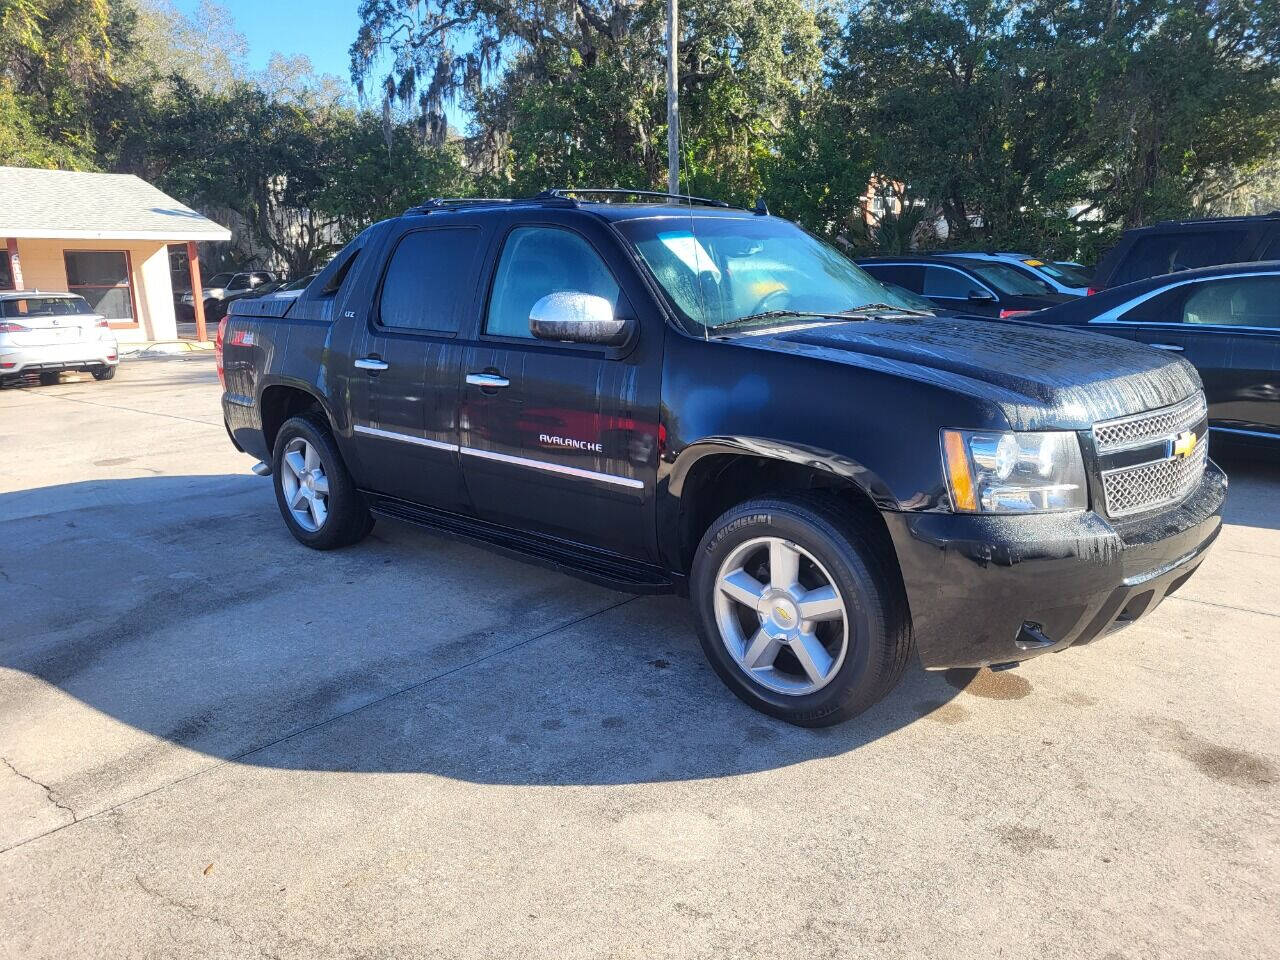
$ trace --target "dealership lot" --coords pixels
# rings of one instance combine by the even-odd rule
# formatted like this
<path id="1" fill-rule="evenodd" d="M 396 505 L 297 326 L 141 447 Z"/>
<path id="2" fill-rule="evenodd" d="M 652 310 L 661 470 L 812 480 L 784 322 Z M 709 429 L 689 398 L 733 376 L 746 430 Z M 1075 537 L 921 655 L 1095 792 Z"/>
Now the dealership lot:
<path id="1" fill-rule="evenodd" d="M 117 380 L 0 392 L 0 860 L 0 956 L 533 957 L 1265 957 L 1280 936 L 1280 589 L 1280 467 L 1229 460 L 1228 525 L 1208 561 L 1180 593 L 1131 630 L 1003 673 L 910 673 L 892 697 L 860 719 L 824 732 L 788 728 L 746 709 L 705 666 L 684 601 L 621 595 L 383 520 L 360 547 L 321 556 L 296 545 L 280 521 L 270 486 L 226 440 L 212 357 L 124 362 Z"/>

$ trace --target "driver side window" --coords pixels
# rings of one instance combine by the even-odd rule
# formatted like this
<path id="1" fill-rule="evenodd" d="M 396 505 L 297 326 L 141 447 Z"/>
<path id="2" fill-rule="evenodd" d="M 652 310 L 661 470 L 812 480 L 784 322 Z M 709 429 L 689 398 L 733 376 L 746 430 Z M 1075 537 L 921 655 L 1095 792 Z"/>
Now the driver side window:
<path id="1" fill-rule="evenodd" d="M 607 266 L 587 241 L 576 233 L 559 227 L 518 227 L 508 235 L 496 272 L 485 323 L 485 334 L 532 339 L 529 317 L 533 307 L 542 297 L 555 292 L 579 292 L 604 297 L 618 310 L 620 288 Z"/>
<path id="2" fill-rule="evenodd" d="M 957 270 L 947 268 L 930 266 L 925 268 L 925 274 L 923 294 L 928 297 L 955 299 L 967 299 L 971 292 L 979 290 L 979 286 Z"/>

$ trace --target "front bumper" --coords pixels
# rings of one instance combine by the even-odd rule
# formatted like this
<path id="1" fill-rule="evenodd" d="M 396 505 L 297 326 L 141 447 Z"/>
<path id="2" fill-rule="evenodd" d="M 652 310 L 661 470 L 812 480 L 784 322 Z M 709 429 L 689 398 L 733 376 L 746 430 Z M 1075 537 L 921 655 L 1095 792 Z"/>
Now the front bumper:
<path id="1" fill-rule="evenodd" d="M 919 655 L 925 668 L 974 667 L 1013 662 L 1091 641 L 1150 612 L 1194 573 L 1219 532 L 1228 479 L 1211 460 L 1197 489 L 1177 507 L 1115 525 L 1093 512 L 996 517 L 940 513 L 885 513 L 908 594 Z"/>
<path id="2" fill-rule="evenodd" d="M 0 375 L 5 377 L 40 372 L 78 370 L 86 370 L 117 365 L 119 356 L 117 341 L 112 337 L 90 341 L 36 346 L 0 345 Z"/>

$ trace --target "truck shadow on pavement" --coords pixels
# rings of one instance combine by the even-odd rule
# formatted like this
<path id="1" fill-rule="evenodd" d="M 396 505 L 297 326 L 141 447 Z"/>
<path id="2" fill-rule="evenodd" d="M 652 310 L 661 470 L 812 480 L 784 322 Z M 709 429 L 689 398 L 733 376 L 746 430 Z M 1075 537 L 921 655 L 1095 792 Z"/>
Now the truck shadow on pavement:
<path id="1" fill-rule="evenodd" d="M 14 671 L 0 680 L 10 730 L 20 711 L 75 734 L 71 749 L 87 769 L 57 786 L 69 796 L 91 791 L 93 781 L 149 776 L 193 751 L 250 764 L 292 769 L 425 772 L 479 783 L 604 784 L 713 777 L 762 770 L 856 749 L 944 706 L 958 691 L 943 677 L 913 668 L 893 696 L 859 720 L 825 731 L 798 730 L 749 710 L 724 688 L 702 658 L 686 601 L 668 597 L 630 597 L 385 521 L 358 547 L 326 554 L 306 551 L 283 531 L 269 484 L 249 475 L 215 475 L 101 480 L 0 495 L 1 577 L 10 612 L 0 663 Z"/>
<path id="2" fill-rule="evenodd" d="M 759 714 L 737 701 L 706 666 L 685 600 L 668 597 L 630 597 L 384 520 L 362 545 L 323 554 L 301 548 L 283 529 L 269 483 L 250 475 L 218 475 L 104 479 L 0 495 L 0 582 L 8 608 L 0 665 L 17 672 L 0 675 L 0 719 L 71 730 L 76 772 L 55 786 L 66 795 L 91 792 L 96 777 L 116 783 L 191 769 L 190 751 L 245 764 L 287 769 L 428 773 L 477 783 L 599 785 L 708 778 L 755 772 L 848 752 L 916 723 L 964 724 L 969 712 L 953 699 L 961 692 L 1002 700 L 1026 696 L 1031 684 L 1017 673 L 926 672 L 914 665 L 888 699 L 855 721 L 824 730 L 800 730 Z M 1270 467 L 1242 477 L 1238 523 L 1275 527 L 1280 480 Z"/>

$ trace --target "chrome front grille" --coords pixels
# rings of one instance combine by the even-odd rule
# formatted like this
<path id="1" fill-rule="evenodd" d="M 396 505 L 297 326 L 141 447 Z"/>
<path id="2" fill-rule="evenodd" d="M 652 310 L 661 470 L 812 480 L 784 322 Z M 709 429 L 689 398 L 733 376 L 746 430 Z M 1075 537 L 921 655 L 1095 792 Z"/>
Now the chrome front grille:
<path id="1" fill-rule="evenodd" d="M 1190 456 L 1163 459 L 1118 469 L 1103 471 L 1102 478 L 1106 510 L 1109 517 L 1123 517 L 1179 502 L 1192 492 L 1199 483 L 1204 471 L 1207 459 L 1208 440 L 1201 440 Z"/>
<path id="2" fill-rule="evenodd" d="M 1195 427 L 1205 418 L 1207 411 L 1204 393 L 1198 393 L 1173 406 L 1095 424 L 1093 430 L 1097 453 L 1105 454 L 1156 443 Z"/>
<path id="3" fill-rule="evenodd" d="M 1093 433 L 1100 471 L 1105 514 L 1113 518 L 1126 517 L 1178 503 L 1190 494 L 1200 482 L 1208 459 L 1207 408 L 1203 392 L 1198 393 L 1172 406 L 1094 424 Z"/>

